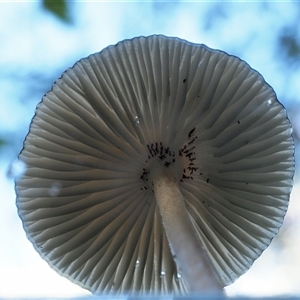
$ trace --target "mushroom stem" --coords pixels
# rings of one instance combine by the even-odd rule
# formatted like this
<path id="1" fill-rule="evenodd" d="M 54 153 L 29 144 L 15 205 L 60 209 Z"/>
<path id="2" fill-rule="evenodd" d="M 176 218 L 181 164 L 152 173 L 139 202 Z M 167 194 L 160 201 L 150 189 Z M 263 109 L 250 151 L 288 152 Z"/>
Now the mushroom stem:
<path id="1" fill-rule="evenodd" d="M 222 286 L 215 273 L 205 249 L 200 240 L 197 236 L 194 228 L 184 203 L 178 184 L 177 180 L 172 173 L 166 172 L 157 172 L 153 181 L 154 191 L 159 208 L 163 223 L 172 253 L 173 254 L 183 279 L 192 293 L 222 293 Z"/>

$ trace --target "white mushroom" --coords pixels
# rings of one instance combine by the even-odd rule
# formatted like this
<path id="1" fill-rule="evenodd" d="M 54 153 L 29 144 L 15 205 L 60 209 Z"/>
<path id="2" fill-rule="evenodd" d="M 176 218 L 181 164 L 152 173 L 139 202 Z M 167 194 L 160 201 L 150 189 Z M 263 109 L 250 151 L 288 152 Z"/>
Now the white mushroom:
<path id="1" fill-rule="evenodd" d="M 190 292 L 221 292 L 222 287 L 231 283 L 247 270 L 269 244 L 280 228 L 288 206 L 294 168 L 292 129 L 283 106 L 277 101 L 275 93 L 259 74 L 238 58 L 202 45 L 194 44 L 175 38 L 151 36 L 126 40 L 79 61 L 57 80 L 38 106 L 19 158 L 27 167 L 25 174 L 16 182 L 17 207 L 28 237 L 43 259 L 60 274 L 94 293 L 183 294 Z"/>

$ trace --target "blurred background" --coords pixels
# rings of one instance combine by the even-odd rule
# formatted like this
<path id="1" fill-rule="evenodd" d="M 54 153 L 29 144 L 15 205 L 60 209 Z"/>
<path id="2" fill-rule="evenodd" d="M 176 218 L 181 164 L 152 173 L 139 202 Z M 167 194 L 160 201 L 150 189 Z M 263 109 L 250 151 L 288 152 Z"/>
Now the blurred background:
<path id="1" fill-rule="evenodd" d="M 240 57 L 261 73 L 265 79 L 275 90 L 280 101 L 286 108 L 293 127 L 296 147 L 295 159 L 299 158 L 300 116 L 300 2 L 268 2 L 164 1 L 102 1 L 53 1 L 45 0 L 25 2 L 0 2 L 0 297 L 83 297 L 91 294 L 56 274 L 39 256 L 26 238 L 16 209 L 13 177 L 18 173 L 18 165 L 14 162 L 20 151 L 36 106 L 55 80 L 78 60 L 121 40 L 143 35 L 160 34 L 179 37 L 195 43 L 202 43 Z M 289 209 L 282 227 L 270 246 L 254 264 L 248 272 L 225 290 L 229 296 L 272 296 L 289 295 L 300 296 L 300 201 L 299 172 L 296 165 L 293 191 L 291 196 Z"/>

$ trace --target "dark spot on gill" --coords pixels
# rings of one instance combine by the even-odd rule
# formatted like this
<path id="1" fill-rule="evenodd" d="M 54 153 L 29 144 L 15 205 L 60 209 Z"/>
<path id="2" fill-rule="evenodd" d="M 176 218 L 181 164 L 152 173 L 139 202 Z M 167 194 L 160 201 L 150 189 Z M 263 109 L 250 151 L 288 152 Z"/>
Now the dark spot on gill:
<path id="1" fill-rule="evenodd" d="M 194 138 L 189 142 L 188 143 L 189 145 L 193 143 L 197 138 L 197 136 Z"/>
<path id="2" fill-rule="evenodd" d="M 190 138 L 194 132 L 196 128 L 195 126 L 189 133 L 188 136 Z"/>
<path id="3" fill-rule="evenodd" d="M 189 153 L 184 156 L 191 158 L 189 157 L 191 157 L 193 153 Z"/>

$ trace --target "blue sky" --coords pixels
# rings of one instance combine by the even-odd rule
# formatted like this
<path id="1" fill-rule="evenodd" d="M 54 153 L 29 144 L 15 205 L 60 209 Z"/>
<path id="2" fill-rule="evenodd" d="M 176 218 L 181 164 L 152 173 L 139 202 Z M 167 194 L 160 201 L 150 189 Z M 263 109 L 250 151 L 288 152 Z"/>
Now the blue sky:
<path id="1" fill-rule="evenodd" d="M 1 239 L 0 256 L 0 297 L 63 297 L 88 295 L 88 293 L 57 274 L 41 259 L 25 236 L 15 205 L 14 183 L 8 172 L 9 167 L 20 151 L 36 106 L 42 96 L 65 69 L 71 66 L 79 59 L 124 39 L 142 35 L 161 34 L 179 37 L 195 43 L 202 43 L 240 57 L 261 73 L 269 84 L 274 88 L 280 100 L 287 108 L 296 134 L 300 131 L 299 114 L 299 88 L 296 83 L 300 75 L 300 69 L 296 62 L 285 59 L 284 51 L 279 47 L 278 35 L 298 24 L 300 8 L 297 2 L 203 2 L 192 1 L 166 2 L 150 1 L 74 2 L 70 4 L 73 24 L 65 24 L 43 9 L 40 1 L 13 2 L 0 2 L 0 105 L 0 137 L 9 143 L 0 149 L 0 184 L 1 188 L 0 235 Z M 253 296 L 258 295 L 300 294 L 299 274 L 300 260 L 299 251 L 300 241 L 298 232 L 300 207 L 298 200 L 300 193 L 296 176 L 289 210 L 281 232 L 250 270 L 227 289 L 228 294 Z"/>

